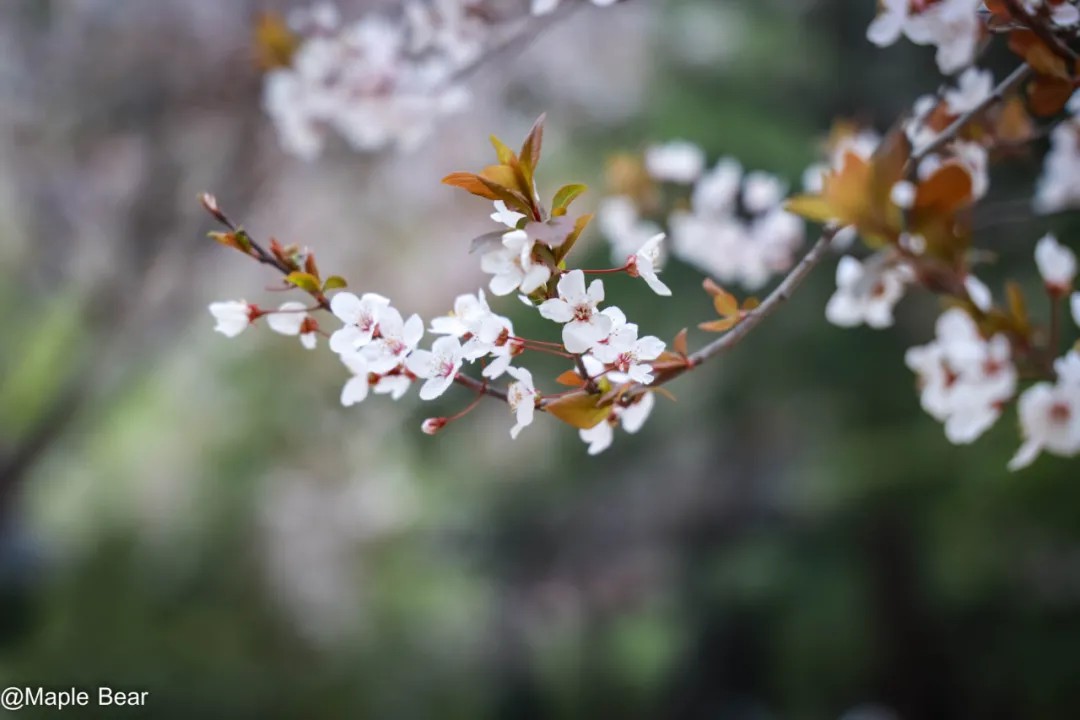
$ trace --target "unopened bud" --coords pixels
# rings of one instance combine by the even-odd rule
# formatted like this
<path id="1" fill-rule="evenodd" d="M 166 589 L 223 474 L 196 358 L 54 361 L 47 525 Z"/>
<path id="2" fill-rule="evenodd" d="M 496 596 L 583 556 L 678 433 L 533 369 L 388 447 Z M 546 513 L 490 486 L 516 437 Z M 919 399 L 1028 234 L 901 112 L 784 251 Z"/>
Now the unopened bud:
<path id="1" fill-rule="evenodd" d="M 426 434 L 430 435 L 434 435 L 447 425 L 448 421 L 446 417 L 432 417 L 424 420 L 421 426 L 422 431 Z"/>
<path id="2" fill-rule="evenodd" d="M 208 193 L 202 193 L 199 197 L 201 204 L 206 211 L 217 220 L 223 224 L 228 225 L 230 224 L 224 213 L 220 210 L 215 196 Z"/>

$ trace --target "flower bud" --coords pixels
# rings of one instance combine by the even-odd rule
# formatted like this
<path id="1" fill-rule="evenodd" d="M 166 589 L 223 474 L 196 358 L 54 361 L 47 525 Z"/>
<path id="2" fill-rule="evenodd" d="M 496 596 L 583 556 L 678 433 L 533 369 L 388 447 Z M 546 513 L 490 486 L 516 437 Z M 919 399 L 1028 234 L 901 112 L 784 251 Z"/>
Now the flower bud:
<path id="1" fill-rule="evenodd" d="M 448 421 L 446 417 L 432 417 L 424 420 L 421 426 L 422 431 L 426 434 L 430 435 L 434 435 L 447 425 Z"/>

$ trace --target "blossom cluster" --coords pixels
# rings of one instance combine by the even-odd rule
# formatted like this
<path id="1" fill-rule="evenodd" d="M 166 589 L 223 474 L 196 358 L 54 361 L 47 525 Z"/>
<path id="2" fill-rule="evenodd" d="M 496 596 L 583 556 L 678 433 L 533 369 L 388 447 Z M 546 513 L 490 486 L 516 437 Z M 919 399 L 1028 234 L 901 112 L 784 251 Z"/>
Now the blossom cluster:
<path id="1" fill-rule="evenodd" d="M 531 176 L 539 155 L 543 123 L 537 123 L 519 157 L 495 140 L 504 167 L 518 171 L 492 175 L 523 186 L 512 189 L 482 175 L 454 174 L 445 180 L 483 197 L 496 196 L 490 218 L 499 228 L 475 240 L 481 270 L 490 275 L 489 290 L 497 297 L 517 293 L 531 311 L 560 327 L 559 342 L 519 337 L 510 318 L 493 311 L 483 289 L 457 297 L 450 312 L 426 324 L 417 313 L 406 317 L 387 297 L 374 293 L 355 294 L 342 289 L 344 280 L 322 280 L 312 254 L 272 243 L 269 253 L 227 219 L 209 195 L 202 200 L 208 211 L 232 232 L 213 234 L 220 242 L 279 268 L 290 285 L 308 292 L 317 303 L 311 308 L 296 302 L 285 303 L 275 312 L 241 301 L 212 303 L 210 309 L 220 332 L 232 338 L 264 316 L 273 331 L 300 335 L 306 347 L 314 347 L 316 334 L 324 332 L 308 313 L 327 309 L 341 325 L 329 335 L 329 346 L 352 375 L 341 390 L 341 403 L 347 407 L 363 402 L 372 393 L 399 399 L 417 382 L 421 401 L 439 398 L 456 382 L 485 394 L 505 375 L 512 379 L 501 393 L 515 418 L 509 432 L 515 439 L 540 408 L 578 428 L 591 453 L 598 453 L 611 444 L 615 425 L 634 433 L 642 426 L 655 402 L 647 387 L 655 380 L 654 368 L 664 361 L 666 343 L 654 336 L 644 336 L 617 306 L 605 306 L 605 282 L 597 277 L 587 282 L 586 273 L 624 274 L 641 279 L 660 296 L 672 293 L 657 275 L 662 233 L 649 238 L 620 267 L 590 271 L 566 267 L 566 258 L 590 216 L 570 216 L 568 207 L 585 186 L 568 186 L 555 195 L 550 211 L 539 204 Z M 520 363 L 530 353 L 547 353 L 574 362 L 558 382 L 573 389 L 561 393 L 541 394 L 530 371 Z M 456 416 L 429 418 L 421 429 L 433 434 L 472 409 L 471 405 Z M 462 373 L 467 365 L 479 365 L 479 380 Z M 426 334 L 434 336 L 430 346 L 422 346 Z"/>
<path id="2" fill-rule="evenodd" d="M 575 427 L 593 455 L 611 446 L 617 426 L 632 434 L 643 427 L 660 386 L 736 343 L 783 302 L 830 249 L 840 255 L 824 317 L 838 327 L 890 328 L 899 302 L 914 289 L 933 293 L 943 301 L 930 342 L 909 348 L 902 360 L 914 374 L 921 405 L 956 445 L 974 443 L 1015 404 L 1022 441 L 1008 467 L 1025 468 L 1043 452 L 1066 457 L 1080 454 L 1080 343 L 1067 350 L 1068 314 L 1080 326 L 1080 294 L 1074 290 L 1078 262 L 1072 249 L 1049 233 L 1035 243 L 1034 258 L 1052 312 L 1045 327 L 1030 315 L 1022 284 L 1012 281 L 997 293 L 975 274 L 984 256 L 975 251 L 974 211 L 990 190 L 990 159 L 1031 143 L 1049 129 L 1050 147 L 1033 197 L 1036 212 L 1049 213 L 1080 206 L 1080 70 L 1071 42 L 1080 23 L 1076 3 L 1058 0 L 882 0 L 866 37 L 880 47 L 903 38 L 935 48 L 938 68 L 949 77 L 884 134 L 840 121 L 833 129 L 823 159 L 802 173 L 802 193 L 790 198 L 786 181 L 724 156 L 711 165 L 702 147 L 682 140 L 652 145 L 639 157 L 621 156 L 610 165 L 611 192 L 596 214 L 616 266 L 597 269 L 574 267 L 568 258 L 593 216 L 570 211 L 585 185 L 565 185 L 545 205 L 534 180 L 543 140 L 542 117 L 517 153 L 493 136 L 497 162 L 478 173 L 452 173 L 442 181 L 491 202 L 493 229 L 472 241 L 487 288 L 457 296 L 451 311 L 426 323 L 416 314 L 407 317 L 381 294 L 348 292 L 338 275 L 322 280 L 312 254 L 272 242 L 267 251 L 229 221 L 208 196 L 203 206 L 230 231 L 213 237 L 284 274 L 287 286 L 308 292 L 315 305 L 289 301 L 272 311 L 241 301 L 211 304 L 218 331 L 232 337 L 262 318 L 277 333 L 297 336 L 311 350 L 322 333 L 351 375 L 340 393 L 343 406 L 355 405 L 374 393 L 399 399 L 417 382 L 421 400 L 441 398 L 454 383 L 507 402 L 513 419 L 508 431 L 515 439 L 540 411 Z M 454 73 L 484 52 L 487 28 L 468 0 L 409 0 L 399 21 L 370 17 L 346 27 L 326 4 L 291 18 L 302 41 L 267 79 L 267 103 L 288 147 L 307 157 L 319 153 L 325 128 L 333 128 L 359 149 L 414 144 L 454 102 Z M 671 255 L 701 271 L 719 318 L 697 326 L 722 337 L 689 354 L 685 329 L 670 344 L 642 332 L 606 296 L 603 274 L 628 275 L 661 297 L 672 291 L 659 276 L 669 235 Z M 516 296 L 530 311 L 558 326 L 557 340 L 521 337 L 509 317 L 493 311 L 487 296 Z M 1022 63 L 1000 82 L 975 63 L 997 34 Z M 544 390 L 524 361 L 539 353 L 560 357 L 569 367 L 553 381 L 569 390 Z M 721 285 L 754 291 L 785 275 L 764 300 L 739 300 Z M 795 256 L 805 241 L 805 221 L 822 223 L 825 232 L 798 263 Z M 454 416 L 428 418 L 421 428 L 432 435 L 471 410 L 475 402 Z M 328 310 L 342 326 L 327 335 L 314 318 Z M 531 0 L 531 15 L 548 15 L 559 0 Z"/>
<path id="3" fill-rule="evenodd" d="M 482 55 L 488 41 L 489 25 L 470 9 L 476 3 L 465 0 L 406 0 L 398 17 L 372 13 L 350 23 L 343 22 L 335 6 L 325 2 L 289 15 L 290 31 L 296 34 L 296 46 L 285 64 L 268 71 L 264 79 L 263 106 L 276 125 L 283 148 L 307 160 L 316 157 L 323 150 L 327 130 L 333 130 L 356 150 L 371 151 L 394 145 L 408 151 L 427 137 L 440 118 L 465 108 L 469 94 L 455 79 L 455 74 Z"/>
<path id="4" fill-rule="evenodd" d="M 684 140 L 648 147 L 644 157 L 644 170 L 650 182 L 682 188 L 688 193 L 689 209 L 677 208 L 664 219 L 671 237 L 673 255 L 722 283 L 739 285 L 749 290 L 761 289 L 775 276 L 792 268 L 796 252 L 806 239 L 803 221 L 783 208 L 788 186 L 777 177 L 762 171 L 744 172 L 738 161 L 729 157 L 721 158 L 712 169 L 706 168 L 706 156 L 702 149 Z M 605 199 L 599 210 L 599 222 L 612 247 L 614 257 L 621 256 L 661 230 L 658 222 L 643 215 L 641 204 L 628 194 L 616 194 Z"/>
<path id="5" fill-rule="evenodd" d="M 895 306 L 909 289 L 921 286 L 947 298 L 947 308 L 938 318 L 932 342 L 908 349 L 904 362 L 916 373 L 922 409 L 943 424 L 947 439 L 960 445 L 973 442 L 995 424 L 1007 406 L 1016 399 L 1023 444 L 1009 465 L 1016 470 L 1029 464 L 1043 451 L 1068 457 L 1080 453 L 1080 345 L 1060 356 L 1060 320 L 1056 309 L 1067 300 L 1076 323 L 1080 326 L 1080 293 L 1072 292 L 1077 266 L 1075 253 L 1049 233 L 1035 244 L 1035 262 L 1055 313 L 1046 332 L 1034 329 L 1019 285 L 1009 284 L 1003 305 L 997 306 L 993 292 L 972 273 L 970 207 L 987 193 L 989 156 L 997 144 L 1034 138 L 1030 116 L 1069 113 L 1052 131 L 1052 146 L 1034 197 L 1037 211 L 1053 212 L 1075 205 L 1080 197 L 1080 157 L 1076 116 L 1080 101 L 1069 98 L 1074 82 L 1056 76 L 1065 72 L 1039 34 L 1027 29 L 1015 30 L 1009 47 L 1029 63 L 997 86 L 991 73 L 973 66 L 976 44 L 985 31 L 977 12 L 982 3 L 956 0 L 920 4 L 887 0 L 868 30 L 868 39 L 884 46 L 904 35 L 916 43 L 937 45 L 939 67 L 946 73 L 962 72 L 935 95 L 918 99 L 898 138 L 844 128 L 833 138 L 829 161 L 808 171 L 803 186 L 812 194 L 793 200 L 789 206 L 804 217 L 847 225 L 845 248 L 857 234 L 873 252 L 862 259 L 846 254 L 836 266 L 836 290 L 824 309 L 827 319 L 837 326 L 891 327 Z M 1025 23 L 1045 22 L 1044 30 L 1077 25 L 1080 15 L 1071 3 L 1027 3 L 1021 10 Z M 1026 100 L 1009 94 L 1031 73 Z M 990 11 L 1013 20 L 1008 9 L 996 2 Z M 1046 378 L 1022 390 L 1022 377 Z"/>
<path id="6" fill-rule="evenodd" d="M 352 22 L 344 22 L 336 5 L 325 1 L 290 12 L 286 24 L 272 23 L 262 34 L 263 54 L 269 57 L 263 88 L 263 107 L 276 126 L 281 146 L 290 153 L 310 161 L 322 152 L 328 131 L 334 131 L 356 151 L 375 151 L 390 147 L 409 152 L 428 138 L 441 119 L 464 110 L 470 102 L 470 94 L 461 81 L 462 75 L 485 55 L 500 46 L 503 35 L 514 19 L 503 19 L 482 0 L 404 0 L 397 13 L 371 12 Z M 531 0 L 531 16 L 547 15 L 556 9 L 560 0 Z M 611 6 L 618 0 L 591 0 L 597 6 Z"/>

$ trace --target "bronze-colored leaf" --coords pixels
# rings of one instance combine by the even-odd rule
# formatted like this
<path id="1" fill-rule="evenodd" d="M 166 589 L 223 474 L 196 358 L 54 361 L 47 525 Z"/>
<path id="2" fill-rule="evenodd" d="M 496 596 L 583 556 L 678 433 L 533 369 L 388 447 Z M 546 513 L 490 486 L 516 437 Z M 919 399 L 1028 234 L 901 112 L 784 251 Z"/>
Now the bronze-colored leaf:
<path id="1" fill-rule="evenodd" d="M 442 179 L 442 183 L 463 189 L 470 193 L 493 201 L 501 199 L 499 195 L 491 190 L 485 182 L 477 174 L 462 172 L 456 172 L 448 175 Z"/>
<path id="2" fill-rule="evenodd" d="M 671 347 L 679 354 L 684 356 L 688 355 L 688 349 L 687 338 L 688 332 L 687 328 L 683 328 L 675 337 Z"/>
<path id="3" fill-rule="evenodd" d="M 600 405 L 600 398 L 596 395 L 584 392 L 573 392 L 567 395 L 547 402 L 543 407 L 553 416 L 574 427 L 581 429 L 589 429 L 606 420 L 611 412 L 611 404 Z"/>
<path id="4" fill-rule="evenodd" d="M 525 140 L 522 147 L 519 158 L 528 178 L 532 178 L 539 163 L 542 149 L 544 128 L 546 114 L 542 114 L 535 122 Z"/>
<path id="5" fill-rule="evenodd" d="M 737 315 L 739 310 L 739 304 L 737 299 L 734 295 L 722 290 L 713 297 L 713 304 L 718 314 L 722 317 L 727 317 Z"/>
<path id="6" fill-rule="evenodd" d="M 697 327 L 706 332 L 716 332 L 714 333 L 726 332 L 738 324 L 740 320 L 739 316 L 735 315 L 718 320 L 700 323 Z"/>
<path id="7" fill-rule="evenodd" d="M 586 385 L 586 380 L 574 370 L 567 370 L 558 376 L 555 380 L 555 382 L 563 386 L 580 388 Z"/>

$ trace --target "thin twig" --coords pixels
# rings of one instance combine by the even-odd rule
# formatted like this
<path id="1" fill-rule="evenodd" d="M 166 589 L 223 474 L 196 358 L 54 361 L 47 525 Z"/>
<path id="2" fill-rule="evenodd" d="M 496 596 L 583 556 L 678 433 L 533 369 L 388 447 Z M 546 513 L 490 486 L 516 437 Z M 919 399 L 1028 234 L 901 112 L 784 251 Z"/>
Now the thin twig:
<path id="1" fill-rule="evenodd" d="M 497 59 L 512 50 L 520 53 L 549 29 L 562 20 L 568 17 L 581 6 L 581 2 L 571 4 L 563 4 L 552 13 L 539 17 L 529 16 L 521 20 L 518 27 L 495 44 L 488 48 L 471 62 L 455 71 L 448 79 L 447 84 L 452 85 L 466 80 L 485 65 Z"/>
<path id="2" fill-rule="evenodd" d="M 627 390 L 624 396 L 633 397 L 665 384 L 711 359 L 727 352 L 743 341 L 756 327 L 787 301 L 810 273 L 826 255 L 833 238 L 841 228 L 831 227 L 826 229 L 798 263 L 773 290 L 758 307 L 746 313 L 742 320 L 727 333 L 688 356 L 686 366 L 669 372 L 656 382 L 649 385 L 636 384 Z"/>
<path id="3" fill-rule="evenodd" d="M 739 343 L 757 326 L 788 300 L 809 274 L 824 257 L 833 238 L 840 228 L 828 228 L 823 233 L 802 259 L 758 307 L 747 313 L 743 320 L 729 332 L 690 355 L 689 359 L 691 366 L 696 366 L 727 351 Z"/>
<path id="4" fill-rule="evenodd" d="M 974 108 L 958 117 L 929 144 L 913 153 L 909 161 L 913 169 L 922 159 L 939 150 L 946 144 L 957 136 L 960 131 L 977 116 L 1002 99 L 1032 74 L 1032 68 L 1025 63 L 1019 66 L 999 84 L 993 90 L 987 97 Z"/>
<path id="5" fill-rule="evenodd" d="M 480 394 L 486 395 L 504 402 L 508 402 L 508 397 L 506 391 L 488 386 L 487 384 L 459 372 L 454 378 L 454 382 Z"/>

